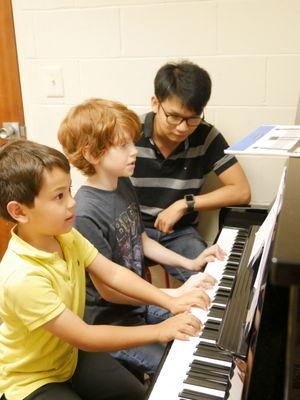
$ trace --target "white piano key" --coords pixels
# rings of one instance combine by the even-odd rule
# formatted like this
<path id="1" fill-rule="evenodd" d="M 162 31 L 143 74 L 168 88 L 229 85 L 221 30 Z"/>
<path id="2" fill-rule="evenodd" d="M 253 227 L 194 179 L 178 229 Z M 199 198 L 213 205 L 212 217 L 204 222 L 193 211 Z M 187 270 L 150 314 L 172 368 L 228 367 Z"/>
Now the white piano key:
<path id="1" fill-rule="evenodd" d="M 184 389 L 187 389 L 195 391 L 199 393 L 202 393 L 216 396 L 221 398 L 222 400 L 225 396 L 225 391 L 222 391 L 208 388 L 194 385 L 187 384 L 183 384 L 181 391 Z"/>
<path id="2" fill-rule="evenodd" d="M 231 367 L 232 366 L 232 362 L 229 362 L 205 357 L 193 355 L 193 360 L 195 360 L 207 362 L 211 364 L 215 364 L 227 367 Z"/>

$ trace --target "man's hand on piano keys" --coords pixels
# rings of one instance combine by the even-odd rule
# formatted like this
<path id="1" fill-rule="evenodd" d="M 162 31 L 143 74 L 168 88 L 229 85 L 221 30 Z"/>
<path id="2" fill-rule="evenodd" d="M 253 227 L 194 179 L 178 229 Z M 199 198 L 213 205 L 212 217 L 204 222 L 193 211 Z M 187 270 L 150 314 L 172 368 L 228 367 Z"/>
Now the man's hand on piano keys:
<path id="1" fill-rule="evenodd" d="M 213 262 L 217 260 L 224 260 L 226 256 L 226 254 L 217 243 L 216 245 L 211 246 L 206 249 L 196 258 L 192 260 L 188 260 L 188 261 L 187 265 L 182 266 L 187 269 L 195 271 L 198 271 L 204 268 L 208 262 Z"/>
<path id="2" fill-rule="evenodd" d="M 162 343 L 166 343 L 170 341 L 175 339 L 184 340 L 188 340 L 190 336 L 198 336 L 200 331 L 202 328 L 201 322 L 194 316 L 190 312 L 185 312 L 172 317 L 171 317 L 160 323 L 156 325 L 158 332 L 158 341 Z"/>
<path id="3" fill-rule="evenodd" d="M 192 306 L 201 308 L 207 310 L 211 302 L 209 297 L 203 289 L 198 288 L 190 291 L 181 295 L 177 297 L 173 297 L 170 302 L 170 306 L 168 308 L 171 313 L 175 315 L 187 311 L 189 311 Z"/>

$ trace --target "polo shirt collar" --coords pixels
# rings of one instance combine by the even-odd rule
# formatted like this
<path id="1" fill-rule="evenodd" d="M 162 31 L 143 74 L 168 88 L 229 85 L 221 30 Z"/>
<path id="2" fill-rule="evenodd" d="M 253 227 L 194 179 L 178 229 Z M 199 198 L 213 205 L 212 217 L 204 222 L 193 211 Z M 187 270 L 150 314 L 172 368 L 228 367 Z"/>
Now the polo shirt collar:
<path id="1" fill-rule="evenodd" d="M 152 112 L 150 112 L 146 114 L 144 122 L 144 136 L 148 138 L 151 138 L 153 130 L 154 120 L 155 114 Z"/>
<path id="2" fill-rule="evenodd" d="M 36 259 L 47 260 L 58 257 L 56 253 L 51 253 L 40 250 L 32 246 L 28 243 L 22 239 L 15 233 L 16 225 L 11 231 L 11 239 L 9 243 L 8 248 L 18 255 L 32 257 Z M 61 235 L 58 235 L 57 238 L 60 243 L 62 248 L 71 246 L 74 240 L 74 236 L 69 233 Z"/>

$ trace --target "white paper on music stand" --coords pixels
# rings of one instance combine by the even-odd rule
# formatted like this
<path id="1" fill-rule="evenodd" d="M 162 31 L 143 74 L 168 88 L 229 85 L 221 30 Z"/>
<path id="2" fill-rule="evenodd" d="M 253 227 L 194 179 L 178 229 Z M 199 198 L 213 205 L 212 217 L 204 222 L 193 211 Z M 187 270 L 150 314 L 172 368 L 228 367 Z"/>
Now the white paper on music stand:
<path id="1" fill-rule="evenodd" d="M 250 307 L 249 308 L 246 320 L 246 329 L 249 330 L 254 316 L 258 301 L 259 295 L 261 288 L 266 266 L 267 259 L 270 248 L 272 237 L 278 214 L 279 214 L 282 204 L 282 200 L 284 188 L 284 184 L 286 171 L 286 167 L 285 167 L 281 177 L 281 179 L 275 201 L 264 222 L 261 226 L 257 232 L 251 254 L 249 260 L 249 267 L 252 267 L 254 262 L 258 257 L 262 253 L 261 259 L 253 288 L 253 295 Z"/>

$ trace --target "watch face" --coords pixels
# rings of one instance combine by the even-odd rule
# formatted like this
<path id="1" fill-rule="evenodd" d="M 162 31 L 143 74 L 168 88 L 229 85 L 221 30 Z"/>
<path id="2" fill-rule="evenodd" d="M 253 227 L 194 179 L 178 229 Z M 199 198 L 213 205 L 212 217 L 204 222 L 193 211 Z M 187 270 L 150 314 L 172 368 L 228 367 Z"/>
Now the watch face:
<path id="1" fill-rule="evenodd" d="M 191 194 L 185 196 L 186 201 L 193 201 L 194 200 L 194 196 Z"/>

